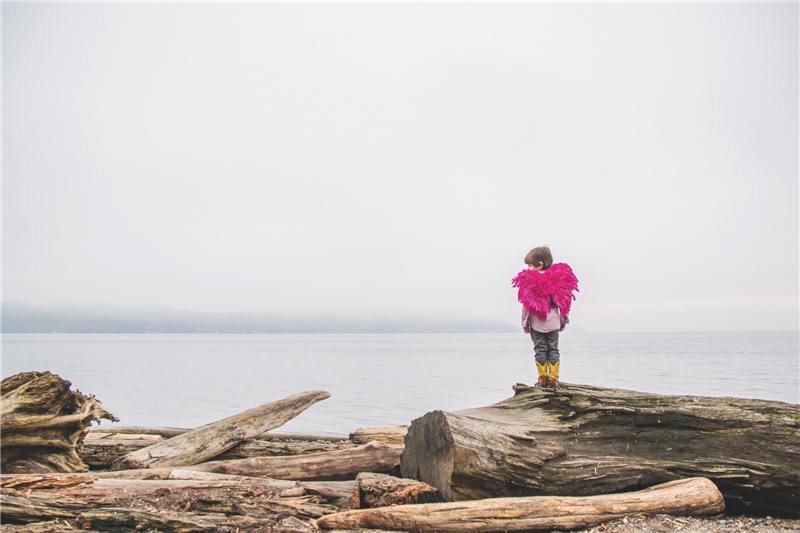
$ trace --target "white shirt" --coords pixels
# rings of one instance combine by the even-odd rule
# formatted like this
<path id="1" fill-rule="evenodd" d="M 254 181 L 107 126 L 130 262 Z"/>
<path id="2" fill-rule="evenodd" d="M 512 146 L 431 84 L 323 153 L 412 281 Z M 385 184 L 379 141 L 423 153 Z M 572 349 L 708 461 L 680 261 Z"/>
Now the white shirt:
<path id="1" fill-rule="evenodd" d="M 522 313 L 522 326 L 525 330 L 529 328 L 538 332 L 545 333 L 560 329 L 560 312 L 558 307 L 552 307 L 543 321 L 531 313 L 523 306 Z"/>

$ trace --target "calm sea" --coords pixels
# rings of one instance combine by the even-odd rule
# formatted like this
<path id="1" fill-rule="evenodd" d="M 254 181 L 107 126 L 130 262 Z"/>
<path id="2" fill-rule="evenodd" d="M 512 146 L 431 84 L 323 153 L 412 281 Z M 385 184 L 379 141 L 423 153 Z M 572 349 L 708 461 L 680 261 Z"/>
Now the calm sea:
<path id="1" fill-rule="evenodd" d="M 73 388 L 95 396 L 121 420 L 115 427 L 193 428 L 302 391 L 325 389 L 333 396 L 309 409 L 276 432 L 345 436 L 359 427 L 405 424 L 431 410 L 455 410 L 488 405 L 512 396 L 515 382 L 534 384 L 536 375 L 530 338 L 522 334 L 212 335 L 112 335 L 7 334 L 2 336 L 2 377 L 25 371 L 50 371 L 72 382 Z M 796 403 L 800 401 L 800 337 L 798 332 L 724 333 L 593 334 L 564 332 L 561 338 L 561 381 L 665 394 L 754 398 Z"/>

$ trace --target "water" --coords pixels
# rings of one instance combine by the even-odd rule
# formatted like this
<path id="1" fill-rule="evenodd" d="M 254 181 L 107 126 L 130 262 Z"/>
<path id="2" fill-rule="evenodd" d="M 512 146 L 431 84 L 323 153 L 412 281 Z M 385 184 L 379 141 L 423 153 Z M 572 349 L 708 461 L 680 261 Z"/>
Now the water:
<path id="1" fill-rule="evenodd" d="M 522 334 L 218 335 L 71 335 L 6 334 L 2 336 L 2 377 L 25 371 L 50 371 L 72 382 L 73 388 L 95 396 L 121 420 L 115 427 L 193 428 L 302 391 L 324 389 L 332 395 L 281 428 L 278 432 L 345 436 L 359 427 L 405 424 L 431 410 L 455 410 L 488 405 L 512 396 L 515 382 L 534 384 L 536 375 L 530 338 Z M 630 389 L 654 393 L 705 396 L 732 396 L 798 403 L 800 399 L 800 338 L 797 332 L 725 333 L 594 334 L 566 332 L 561 336 L 561 375 L 564 382 Z"/>

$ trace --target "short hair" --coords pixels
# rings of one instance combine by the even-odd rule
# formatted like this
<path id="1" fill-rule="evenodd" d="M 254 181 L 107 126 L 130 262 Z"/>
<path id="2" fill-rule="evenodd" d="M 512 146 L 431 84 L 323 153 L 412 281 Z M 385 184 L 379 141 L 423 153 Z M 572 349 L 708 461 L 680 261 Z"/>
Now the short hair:
<path id="1" fill-rule="evenodd" d="M 552 254 L 548 246 L 547 246 L 533 248 L 525 257 L 524 263 L 531 266 L 536 266 L 541 262 L 544 270 L 548 269 L 553 263 L 553 259 Z"/>

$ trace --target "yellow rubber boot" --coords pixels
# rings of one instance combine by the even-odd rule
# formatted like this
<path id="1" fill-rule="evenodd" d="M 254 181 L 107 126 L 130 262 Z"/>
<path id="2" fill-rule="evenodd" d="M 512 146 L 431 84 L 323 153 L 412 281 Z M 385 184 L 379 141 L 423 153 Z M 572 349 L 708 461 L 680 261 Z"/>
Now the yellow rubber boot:
<path id="1" fill-rule="evenodd" d="M 537 362 L 536 364 L 539 376 L 537 382 L 537 386 L 542 387 L 548 387 L 548 372 L 547 363 L 542 365 Z"/>
<path id="2" fill-rule="evenodd" d="M 559 385 L 559 373 L 560 361 L 554 364 L 550 363 L 546 363 L 547 369 L 549 376 L 548 386 L 552 388 L 557 388 Z"/>

